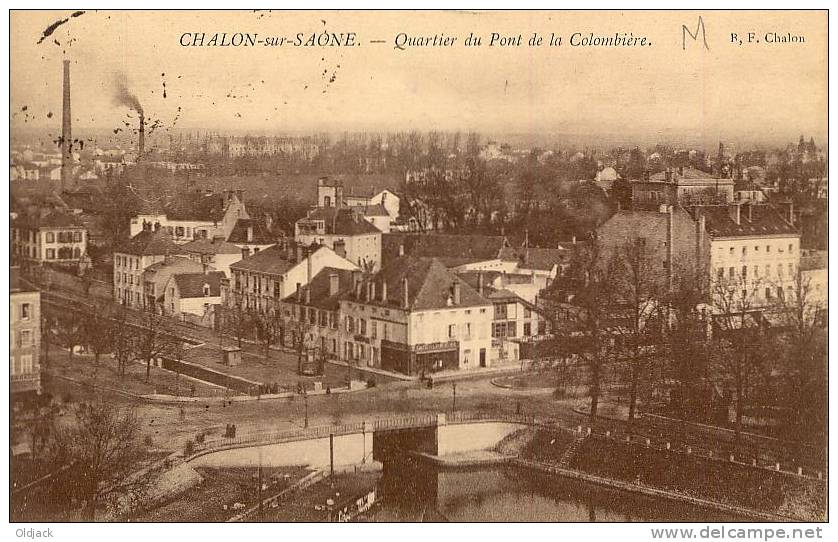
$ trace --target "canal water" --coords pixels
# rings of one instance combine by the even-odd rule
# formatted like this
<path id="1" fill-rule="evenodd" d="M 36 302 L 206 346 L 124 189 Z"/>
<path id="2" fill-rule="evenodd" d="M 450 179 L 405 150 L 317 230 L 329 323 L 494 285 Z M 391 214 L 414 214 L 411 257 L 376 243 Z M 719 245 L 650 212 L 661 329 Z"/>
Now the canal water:
<path id="1" fill-rule="evenodd" d="M 747 521 L 741 517 L 664 499 L 658 499 L 607 488 L 597 485 L 511 466 L 470 468 L 463 470 L 439 469 L 428 464 L 412 465 L 400 462 L 398 466 L 386 463 L 380 486 L 383 500 L 363 518 L 368 521 L 534 522 L 590 522 Z"/>

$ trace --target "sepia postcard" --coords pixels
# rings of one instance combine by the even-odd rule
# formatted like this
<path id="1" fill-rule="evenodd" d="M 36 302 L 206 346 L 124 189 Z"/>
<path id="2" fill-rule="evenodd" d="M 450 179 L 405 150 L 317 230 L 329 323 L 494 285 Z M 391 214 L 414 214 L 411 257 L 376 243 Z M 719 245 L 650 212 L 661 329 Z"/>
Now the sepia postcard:
<path id="1" fill-rule="evenodd" d="M 9 523 L 16 538 L 80 537 L 73 523 L 178 523 L 491 522 L 619 524 L 642 523 L 636 539 L 820 539 L 828 526 L 828 10 L 473 11 L 189 10 L 20 10 L 9 10 L 10 244 Z M 597 530 L 561 530 L 548 536 L 596 536 Z M 199 531 L 212 539 L 228 536 L 227 528 Z"/>

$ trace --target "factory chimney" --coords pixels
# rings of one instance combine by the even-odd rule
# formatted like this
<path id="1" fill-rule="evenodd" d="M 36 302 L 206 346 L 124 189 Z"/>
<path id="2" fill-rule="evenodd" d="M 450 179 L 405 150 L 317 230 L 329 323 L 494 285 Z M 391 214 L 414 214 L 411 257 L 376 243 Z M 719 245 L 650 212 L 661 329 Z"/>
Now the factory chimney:
<path id="1" fill-rule="evenodd" d="M 139 133 L 138 150 L 137 161 L 140 161 L 143 157 L 144 153 L 145 139 L 144 120 L 144 116 L 141 112 L 139 115 Z"/>
<path id="2" fill-rule="evenodd" d="M 70 83 L 70 60 L 63 60 L 63 109 L 62 128 L 61 151 L 62 155 L 61 176 L 61 188 L 62 192 L 71 184 L 73 160 L 72 151 L 71 105 L 70 96 L 71 96 Z"/>

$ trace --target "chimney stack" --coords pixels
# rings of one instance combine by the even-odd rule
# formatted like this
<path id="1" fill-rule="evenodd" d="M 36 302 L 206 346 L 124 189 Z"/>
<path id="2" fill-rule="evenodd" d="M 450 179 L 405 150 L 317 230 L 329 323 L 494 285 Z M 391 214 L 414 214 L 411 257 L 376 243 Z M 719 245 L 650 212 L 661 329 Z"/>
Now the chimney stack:
<path id="1" fill-rule="evenodd" d="M 72 165 L 73 161 L 72 150 L 71 101 L 70 72 L 70 60 L 63 60 L 63 107 L 62 130 L 61 148 L 62 154 L 61 179 L 61 191 L 70 186 L 72 179 Z"/>
<path id="2" fill-rule="evenodd" d="M 310 284 L 313 279 L 313 267 L 312 258 L 310 254 L 306 259 L 307 263 L 307 283 Z"/>
<path id="3" fill-rule="evenodd" d="M 305 286 L 305 303 L 310 305 L 311 301 L 311 292 L 310 285 Z"/>
<path id="4" fill-rule="evenodd" d="M 409 282 L 407 277 L 402 278 L 403 300 L 403 308 L 408 310 L 409 304 Z"/>
<path id="5" fill-rule="evenodd" d="M 144 120 L 144 116 L 141 112 L 139 115 L 139 132 L 138 153 L 137 160 L 138 162 L 142 159 L 144 154 L 145 138 Z"/>
<path id="6" fill-rule="evenodd" d="M 253 228 L 252 224 L 247 226 L 247 242 L 252 242 L 253 240 Z"/>
<path id="7" fill-rule="evenodd" d="M 298 303 L 302 300 L 302 298 L 301 283 L 297 282 L 299 283 L 296 283 L 296 299 Z"/>
<path id="8" fill-rule="evenodd" d="M 286 243 L 286 260 L 291 261 L 294 259 L 294 243 L 290 241 Z"/>
<path id="9" fill-rule="evenodd" d="M 788 219 L 790 224 L 795 225 L 794 208 L 793 201 L 789 200 L 789 214 Z"/>
<path id="10" fill-rule="evenodd" d="M 303 247 L 301 244 L 297 244 L 296 251 L 296 262 L 299 263 L 303 260 L 304 256 L 304 252 Z"/>
<path id="11" fill-rule="evenodd" d="M 339 285 L 339 276 L 335 273 L 331 273 L 329 276 L 329 295 L 332 296 L 336 295 L 338 293 Z"/>
<path id="12" fill-rule="evenodd" d="M 383 304 L 387 302 L 387 285 L 386 281 L 382 280 L 381 289 L 381 301 Z"/>
<path id="13" fill-rule="evenodd" d="M 369 284 L 369 299 L 370 301 L 374 301 L 376 297 L 376 287 L 375 282 L 371 280 Z"/>
<path id="14" fill-rule="evenodd" d="M 737 225 L 741 225 L 741 210 L 740 205 L 736 204 L 731 204 L 728 208 L 728 212 L 730 217 Z"/>
<path id="15" fill-rule="evenodd" d="M 459 305 L 461 301 L 461 287 L 459 281 L 455 280 L 453 284 L 453 301 L 455 305 Z"/>
<path id="16" fill-rule="evenodd" d="M 482 297 L 483 293 L 483 276 L 482 272 L 478 272 L 478 292 Z"/>

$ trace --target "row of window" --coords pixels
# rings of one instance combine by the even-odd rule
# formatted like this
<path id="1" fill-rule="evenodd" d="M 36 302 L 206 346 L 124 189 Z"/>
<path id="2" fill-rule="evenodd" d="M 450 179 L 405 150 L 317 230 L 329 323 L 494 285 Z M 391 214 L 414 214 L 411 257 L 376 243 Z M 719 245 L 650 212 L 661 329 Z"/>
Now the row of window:
<path id="1" fill-rule="evenodd" d="M 115 258 L 117 268 L 118 267 L 125 267 L 129 269 L 133 269 L 138 270 L 140 267 L 140 258 L 134 258 L 126 256 L 118 255 Z"/>
<path id="2" fill-rule="evenodd" d="M 748 246 L 740 246 L 741 256 L 746 256 L 748 253 Z M 787 246 L 787 250 L 789 254 L 793 253 L 794 246 L 791 242 Z M 736 247 L 732 246 L 728 248 L 728 250 L 730 255 L 734 255 L 736 251 Z M 760 245 L 753 245 L 753 252 L 755 253 L 760 252 Z M 765 245 L 765 253 L 771 253 L 772 245 Z M 778 253 L 783 253 L 785 249 L 781 246 L 777 246 Z M 720 246 L 720 251 L 724 251 L 724 248 Z"/>
<path id="3" fill-rule="evenodd" d="M 57 243 L 78 243 L 83 241 L 83 232 L 79 231 L 73 231 L 65 232 L 57 232 L 57 237 L 54 232 L 45 232 L 45 243 L 55 243 L 57 238 Z"/>
<path id="4" fill-rule="evenodd" d="M 764 278 L 770 279 L 772 274 L 772 265 L 767 263 L 764 267 Z M 749 266 L 742 266 L 739 278 L 744 280 L 748 278 Z M 732 266 L 728 268 L 727 279 L 732 280 L 736 278 L 736 268 Z M 760 278 L 760 265 L 753 265 L 751 268 L 754 278 Z M 777 276 L 780 280 L 784 278 L 784 268 L 782 264 L 777 264 Z M 720 281 L 725 279 L 725 270 L 722 266 L 717 269 L 717 277 Z M 786 267 L 790 278 L 794 276 L 794 263 L 788 263 Z"/>
<path id="5" fill-rule="evenodd" d="M 135 276 L 129 273 L 128 274 L 124 273 L 116 273 L 115 275 L 116 283 L 118 284 L 122 283 L 128 285 L 134 285 L 135 281 Z M 136 278 L 136 285 L 139 286 L 140 284 L 140 278 L 138 275 Z"/>
<path id="6" fill-rule="evenodd" d="M 81 251 L 79 247 L 72 248 L 68 247 L 62 247 L 58 249 L 48 248 L 45 251 L 45 259 L 50 260 L 61 259 L 59 260 L 70 259 L 81 259 Z"/>
<path id="7" fill-rule="evenodd" d="M 33 357 L 31 354 L 25 354 L 14 357 L 12 363 L 12 375 L 27 374 L 34 372 Z"/>

